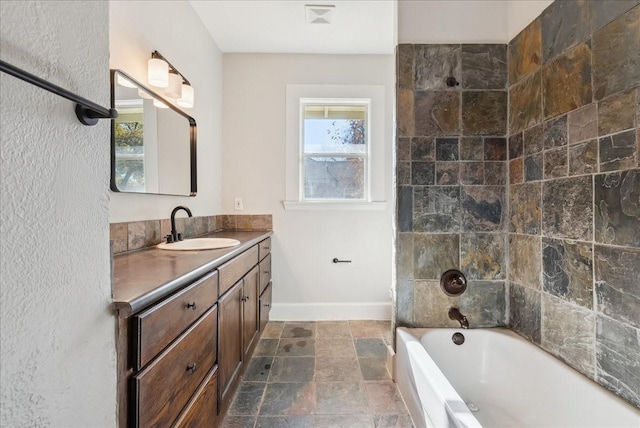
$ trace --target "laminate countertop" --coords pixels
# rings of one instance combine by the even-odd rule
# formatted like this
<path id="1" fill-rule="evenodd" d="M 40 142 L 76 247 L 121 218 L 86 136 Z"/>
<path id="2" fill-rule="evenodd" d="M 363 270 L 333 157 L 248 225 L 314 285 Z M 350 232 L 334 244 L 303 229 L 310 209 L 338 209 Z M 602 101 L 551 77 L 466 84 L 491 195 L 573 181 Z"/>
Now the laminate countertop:
<path id="1" fill-rule="evenodd" d="M 121 317 L 127 317 L 157 302 L 180 289 L 272 235 L 273 231 L 244 232 L 227 231 L 210 234 L 202 237 L 231 238 L 241 242 L 239 246 L 212 250 L 190 251 L 173 251 L 161 250 L 154 247 L 138 251 L 116 255 L 113 260 L 112 291 L 113 307 Z"/>

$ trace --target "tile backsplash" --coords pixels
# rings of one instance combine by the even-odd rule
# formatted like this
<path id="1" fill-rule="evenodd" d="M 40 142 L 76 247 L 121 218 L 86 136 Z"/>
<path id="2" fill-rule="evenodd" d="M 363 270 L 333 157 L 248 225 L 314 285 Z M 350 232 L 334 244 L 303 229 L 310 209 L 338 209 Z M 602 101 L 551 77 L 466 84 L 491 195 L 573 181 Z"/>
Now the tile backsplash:
<path id="1" fill-rule="evenodd" d="M 219 215 L 217 216 L 187 217 L 176 218 L 176 226 L 186 239 L 221 231 L 263 231 L 272 230 L 272 215 Z M 116 223 L 110 224 L 110 237 L 113 254 L 117 254 L 153 246 L 163 242 L 166 235 L 170 234 L 171 228 L 170 219 L 166 219 Z"/>
<path id="2" fill-rule="evenodd" d="M 397 204 L 397 253 L 396 324 L 424 327 L 455 326 L 446 316 L 448 308 L 456 304 L 469 319 L 471 327 L 505 325 L 640 408 L 640 169 L 640 0 L 557 0 L 507 45 L 399 45 L 397 51 L 397 139 L 396 162 Z M 439 275 L 450 267 L 460 267 L 469 279 L 469 290 L 459 298 L 449 298 L 439 290 Z M 461 84 L 450 89 L 444 83 L 449 75 L 455 77 Z"/>

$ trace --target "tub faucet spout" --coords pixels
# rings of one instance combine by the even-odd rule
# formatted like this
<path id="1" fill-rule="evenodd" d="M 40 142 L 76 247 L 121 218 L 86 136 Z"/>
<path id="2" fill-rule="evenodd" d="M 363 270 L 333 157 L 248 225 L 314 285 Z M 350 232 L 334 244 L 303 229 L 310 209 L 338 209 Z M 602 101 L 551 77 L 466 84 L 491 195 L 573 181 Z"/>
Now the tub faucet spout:
<path id="1" fill-rule="evenodd" d="M 467 318 L 462 314 L 458 308 L 450 308 L 448 312 L 448 315 L 450 319 L 458 321 L 460 323 L 460 327 L 464 329 L 468 329 L 469 328 L 469 324 Z"/>

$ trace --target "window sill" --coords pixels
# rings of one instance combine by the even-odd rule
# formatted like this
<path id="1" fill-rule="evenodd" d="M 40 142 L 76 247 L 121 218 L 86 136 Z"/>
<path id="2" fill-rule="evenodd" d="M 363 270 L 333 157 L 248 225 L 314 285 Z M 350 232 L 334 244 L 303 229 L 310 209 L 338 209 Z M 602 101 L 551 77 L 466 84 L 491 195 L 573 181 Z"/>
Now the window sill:
<path id="1" fill-rule="evenodd" d="M 306 202 L 294 201 L 283 201 L 284 210 L 311 211 L 385 211 L 387 206 L 387 201 L 365 202 L 337 202 L 333 201 L 329 202 L 319 201 L 310 201 Z"/>

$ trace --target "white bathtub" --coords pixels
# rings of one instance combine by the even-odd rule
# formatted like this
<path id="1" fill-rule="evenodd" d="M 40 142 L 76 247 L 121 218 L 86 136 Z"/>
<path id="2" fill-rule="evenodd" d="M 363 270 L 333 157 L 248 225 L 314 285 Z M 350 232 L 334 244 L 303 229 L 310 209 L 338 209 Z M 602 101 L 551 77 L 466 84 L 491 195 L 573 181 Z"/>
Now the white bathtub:
<path id="1" fill-rule="evenodd" d="M 640 410 L 507 329 L 416 329 L 398 328 L 396 341 L 396 382 L 417 427 L 450 427 L 463 428 L 484 427 L 527 428 L 554 427 L 563 428 L 640 427 Z M 466 337 L 463 345 L 454 345 L 451 336 L 458 331 Z"/>

